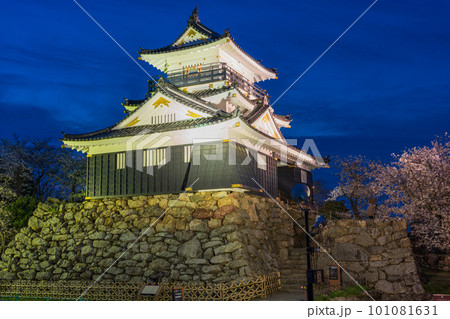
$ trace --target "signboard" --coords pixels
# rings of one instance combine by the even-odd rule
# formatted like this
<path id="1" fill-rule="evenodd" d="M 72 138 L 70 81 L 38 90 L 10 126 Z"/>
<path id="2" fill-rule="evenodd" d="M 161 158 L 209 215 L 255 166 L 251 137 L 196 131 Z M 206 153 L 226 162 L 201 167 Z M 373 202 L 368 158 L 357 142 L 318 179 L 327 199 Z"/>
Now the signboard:
<path id="1" fill-rule="evenodd" d="M 333 287 L 339 287 L 341 284 L 341 276 L 340 267 L 337 265 L 329 265 L 329 274 L 330 286 Z"/>
<path id="2" fill-rule="evenodd" d="M 154 299 L 152 300 L 158 300 L 160 292 L 161 292 L 162 288 L 162 286 L 158 285 L 143 285 L 141 289 L 139 291 L 137 295 L 137 300 L 142 300 L 144 296 L 145 298 L 146 296 L 152 298 Z"/>
<path id="3" fill-rule="evenodd" d="M 450 301 L 450 294 L 433 294 L 433 301 Z"/>
<path id="4" fill-rule="evenodd" d="M 314 272 L 314 283 L 322 283 L 324 280 L 324 273 L 323 269 L 315 269 Z"/>
<path id="5" fill-rule="evenodd" d="M 184 288 L 182 287 L 176 287 L 172 289 L 172 301 L 184 301 Z"/>
<path id="6" fill-rule="evenodd" d="M 156 295 L 159 289 L 159 286 L 157 285 L 145 285 L 141 292 L 141 295 Z"/>
<path id="7" fill-rule="evenodd" d="M 337 280 L 339 279 L 338 270 L 338 266 L 336 265 L 329 265 L 329 276 L 330 280 Z"/>

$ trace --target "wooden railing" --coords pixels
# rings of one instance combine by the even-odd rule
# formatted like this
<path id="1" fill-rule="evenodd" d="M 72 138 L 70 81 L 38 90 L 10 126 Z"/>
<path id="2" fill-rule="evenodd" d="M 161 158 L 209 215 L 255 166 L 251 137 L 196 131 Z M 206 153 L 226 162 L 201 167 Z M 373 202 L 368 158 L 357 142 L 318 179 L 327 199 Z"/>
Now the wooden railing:
<path id="1" fill-rule="evenodd" d="M 244 91 L 254 98 L 259 98 L 267 96 L 267 92 L 253 83 L 226 64 L 224 63 L 212 63 L 210 64 L 203 65 L 196 70 L 189 73 L 182 69 L 174 70 L 165 76 L 166 80 L 177 87 L 185 87 L 195 85 L 220 81 L 229 81 L 230 84 L 234 83 Z M 156 85 L 153 81 L 149 81 L 149 92 L 153 91 L 156 87 Z M 156 79 L 159 77 L 153 77 Z"/>
<path id="2" fill-rule="evenodd" d="M 84 282 L 78 281 L 24 281 L 20 280 L 12 281 L 0 280 L 0 299 L 7 300 L 35 299 L 38 300 L 76 300 L 83 294 L 81 300 L 92 300 L 129 301 L 136 300 L 137 293 L 144 283 L 128 283 L 100 282 L 96 283 L 89 289 L 93 282 L 89 281 Z M 184 287 L 185 300 L 189 301 L 202 300 L 206 301 L 251 300 L 258 298 L 264 298 L 271 294 L 276 293 L 281 291 L 280 272 L 268 275 L 262 275 L 234 281 L 226 283 L 201 283 L 173 282 L 163 285 L 159 300 L 168 301 L 172 299 L 172 287 Z"/>

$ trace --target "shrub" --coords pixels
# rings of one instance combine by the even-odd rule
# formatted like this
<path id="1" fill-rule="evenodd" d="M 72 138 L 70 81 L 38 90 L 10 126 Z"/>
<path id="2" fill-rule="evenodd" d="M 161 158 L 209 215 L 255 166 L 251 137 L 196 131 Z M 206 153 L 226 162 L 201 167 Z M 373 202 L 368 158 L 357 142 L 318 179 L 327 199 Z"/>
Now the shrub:
<path id="1" fill-rule="evenodd" d="M 314 298 L 314 301 L 330 301 L 335 298 L 342 297 L 346 297 L 355 296 L 359 298 L 364 298 L 366 295 L 362 289 L 358 286 L 348 286 L 342 288 L 338 290 L 331 291 L 328 295 L 319 295 Z M 368 290 L 368 287 L 364 286 L 363 285 L 364 290 Z"/>
<path id="2" fill-rule="evenodd" d="M 25 227 L 27 224 L 28 220 L 32 215 L 34 211 L 38 206 L 39 200 L 34 197 L 30 196 L 22 196 L 17 198 L 14 202 L 7 206 L 6 209 L 10 215 L 10 223 L 13 228 L 18 229 Z"/>

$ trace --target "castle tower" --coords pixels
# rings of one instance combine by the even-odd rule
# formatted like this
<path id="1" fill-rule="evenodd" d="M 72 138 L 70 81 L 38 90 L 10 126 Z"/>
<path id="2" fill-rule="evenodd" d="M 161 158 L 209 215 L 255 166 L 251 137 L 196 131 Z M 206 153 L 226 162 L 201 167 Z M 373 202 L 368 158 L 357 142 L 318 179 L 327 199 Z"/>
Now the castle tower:
<path id="1" fill-rule="evenodd" d="M 186 28 L 172 44 L 158 49 L 141 49 L 139 59 L 148 63 L 164 73 L 157 82 L 149 81 L 149 89 L 143 100 L 125 100 L 124 105 L 127 116 L 118 123 L 102 130 L 84 134 L 64 134 L 63 145 L 88 154 L 87 193 L 88 198 L 146 195 L 183 192 L 187 189 L 192 191 L 226 189 L 262 192 L 260 185 L 273 196 L 278 196 L 279 189 L 286 192 L 295 183 L 312 184 L 311 170 L 324 166 L 314 157 L 286 143 L 280 129 L 290 127 L 291 117 L 275 114 L 266 91 L 256 86 L 256 82 L 277 78 L 277 71 L 264 66 L 239 47 L 227 29 L 222 35 L 200 24 L 197 8 L 188 19 Z"/>

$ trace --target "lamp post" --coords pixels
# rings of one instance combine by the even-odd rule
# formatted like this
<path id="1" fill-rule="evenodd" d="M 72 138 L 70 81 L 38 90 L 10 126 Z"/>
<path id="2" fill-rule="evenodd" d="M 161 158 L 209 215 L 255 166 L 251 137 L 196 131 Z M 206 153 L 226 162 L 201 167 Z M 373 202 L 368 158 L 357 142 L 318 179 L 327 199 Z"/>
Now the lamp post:
<path id="1" fill-rule="evenodd" d="M 310 244 L 309 221 L 309 206 L 311 203 L 311 191 L 309 187 L 305 184 L 298 184 L 292 188 L 291 193 L 291 198 L 296 201 L 300 209 L 304 212 L 305 224 L 306 239 L 305 244 L 306 242 L 307 270 L 307 301 L 314 301 L 313 292 L 313 274 L 311 270 L 311 249 Z M 306 208 L 301 208 L 301 203 L 306 204 Z"/>

